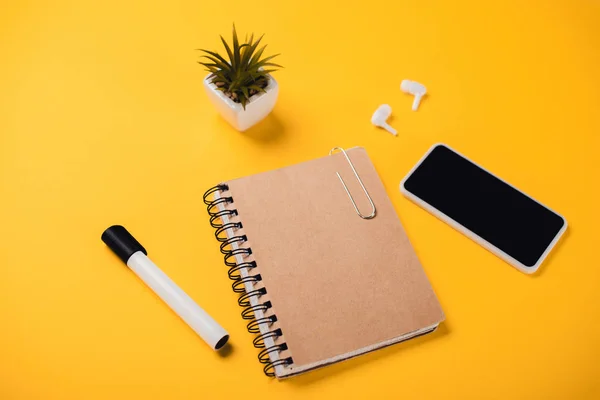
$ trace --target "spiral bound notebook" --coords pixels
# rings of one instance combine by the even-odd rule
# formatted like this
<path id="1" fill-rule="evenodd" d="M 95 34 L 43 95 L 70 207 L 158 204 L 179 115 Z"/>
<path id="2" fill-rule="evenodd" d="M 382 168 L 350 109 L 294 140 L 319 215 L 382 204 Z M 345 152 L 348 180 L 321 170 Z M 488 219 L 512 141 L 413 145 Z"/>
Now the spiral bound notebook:
<path id="1" fill-rule="evenodd" d="M 258 356 L 267 375 L 285 378 L 365 353 L 433 331 L 444 318 L 443 312 L 371 161 L 363 148 L 353 148 L 346 152 L 365 188 L 364 192 L 344 154 L 339 153 L 288 167 L 224 182 L 208 190 L 204 197 L 221 251 L 224 255 L 234 291 L 240 294 L 238 302 L 243 308 L 242 317 L 248 320 L 248 330 L 255 335 L 254 346 L 261 349 Z M 365 194 L 369 194 L 376 209 L 376 216 L 370 219 L 362 219 L 357 212 L 369 213 L 371 206 Z M 340 179 L 344 181 L 356 205 L 355 209 Z"/>

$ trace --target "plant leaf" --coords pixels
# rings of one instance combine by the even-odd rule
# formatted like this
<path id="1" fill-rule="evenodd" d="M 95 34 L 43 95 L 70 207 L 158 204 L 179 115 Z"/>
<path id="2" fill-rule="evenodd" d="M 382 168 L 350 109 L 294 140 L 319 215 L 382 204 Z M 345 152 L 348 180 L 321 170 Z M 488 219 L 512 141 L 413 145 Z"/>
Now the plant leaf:
<path id="1" fill-rule="evenodd" d="M 213 63 L 209 63 L 199 62 L 201 64 L 205 66 L 206 67 L 213 67 L 217 68 L 219 67 L 218 65 Z"/>
<path id="2" fill-rule="evenodd" d="M 209 60 L 216 66 L 220 69 L 224 71 L 230 71 L 231 67 L 228 63 L 225 63 L 225 64 L 218 60 L 210 56 L 201 56 L 206 58 Z M 203 63 L 204 65 L 204 62 L 200 62 Z"/>
<path id="3" fill-rule="evenodd" d="M 255 90 L 259 92 L 265 92 L 267 91 L 263 88 L 257 85 L 251 85 L 247 87 L 250 89 L 251 89 Z"/>
<path id="4" fill-rule="evenodd" d="M 268 70 L 262 70 L 257 74 L 260 74 L 259 77 L 264 77 L 266 80 L 268 75 L 269 74 L 278 70 L 276 69 L 270 69 Z M 258 77 L 257 78 L 258 80 Z"/>
<path id="5" fill-rule="evenodd" d="M 242 85 L 241 90 L 243 94 L 246 99 L 249 99 L 250 95 L 249 97 L 248 88 L 243 86 Z"/>
<path id="6" fill-rule="evenodd" d="M 252 33 L 250 37 L 250 40 L 246 39 L 245 44 L 249 45 L 248 46 L 244 51 L 242 54 L 242 60 L 247 51 L 251 51 L 253 46 L 254 40 L 254 34 Z M 243 63 L 242 64 L 243 66 Z"/>
<path id="7" fill-rule="evenodd" d="M 228 54 L 228 56 L 230 60 L 230 65 L 234 66 L 233 65 L 234 59 L 233 54 L 231 49 L 223 37 L 224 36 L 220 36 L 222 42 Z"/>
<path id="8" fill-rule="evenodd" d="M 279 56 L 279 54 L 275 54 L 275 55 L 270 56 L 258 61 L 250 66 L 253 68 L 259 68 L 266 64 L 268 61 L 278 56 Z"/>
<path id="9" fill-rule="evenodd" d="M 218 72 L 219 71 L 217 67 L 216 69 L 212 64 L 207 64 L 198 62 L 202 65 L 206 68 L 207 68 L 207 71 L 214 73 Z"/>
<path id="10" fill-rule="evenodd" d="M 232 66 L 233 64 L 234 70 L 235 69 L 239 68 L 240 60 L 240 48 L 236 30 L 234 23 L 233 28 L 233 52 L 234 60 Z"/>
<path id="11" fill-rule="evenodd" d="M 198 63 L 204 65 L 206 67 L 212 67 L 219 68 L 220 71 L 220 69 L 218 64 L 211 63 L 206 61 L 198 61 Z"/>
<path id="12" fill-rule="evenodd" d="M 252 47 L 251 43 L 249 43 L 246 39 L 246 42 L 240 46 L 241 51 L 240 62 L 240 68 L 243 69 L 247 65 L 244 61 L 248 52 L 249 51 L 250 51 Z"/>
<path id="13" fill-rule="evenodd" d="M 264 66 L 268 66 L 280 68 L 284 68 L 284 67 L 278 64 L 274 63 L 266 63 L 262 64 L 263 68 Z"/>
<path id="14" fill-rule="evenodd" d="M 264 45 L 257 51 L 251 59 L 249 63 L 249 65 L 253 65 L 254 64 L 259 60 L 263 53 L 267 45 Z"/>
<path id="15" fill-rule="evenodd" d="M 264 35 L 260 35 L 262 36 L 253 44 L 251 44 L 250 48 L 247 48 L 242 57 L 241 64 L 243 67 L 247 67 L 251 65 L 251 64 L 250 60 L 256 49 L 260 43 Z"/>
<path id="16" fill-rule="evenodd" d="M 222 62 L 222 63 L 230 65 L 230 63 L 224 59 L 221 55 L 215 52 L 203 49 L 200 49 L 201 51 L 206 53 Z"/>

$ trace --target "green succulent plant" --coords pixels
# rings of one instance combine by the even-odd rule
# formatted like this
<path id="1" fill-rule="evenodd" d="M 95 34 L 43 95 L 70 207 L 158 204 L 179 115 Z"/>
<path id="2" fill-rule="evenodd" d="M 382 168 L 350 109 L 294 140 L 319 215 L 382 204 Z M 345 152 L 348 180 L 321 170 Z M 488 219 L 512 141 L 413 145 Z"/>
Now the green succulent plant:
<path id="1" fill-rule="evenodd" d="M 262 58 L 266 45 L 258 47 L 264 35 L 254 41 L 254 34 L 251 35 L 249 41 L 247 36 L 245 41 L 240 44 L 234 24 L 232 45 L 231 47 L 221 35 L 221 40 L 225 48 L 229 61 L 216 52 L 203 49 L 197 49 L 206 54 L 201 55 L 208 60 L 198 61 L 212 74 L 209 78 L 211 83 L 215 84 L 218 89 L 235 102 L 241 103 L 244 109 L 252 96 L 260 92 L 264 92 L 269 80 L 269 74 L 283 67 L 270 61 L 279 55 L 278 54 Z"/>

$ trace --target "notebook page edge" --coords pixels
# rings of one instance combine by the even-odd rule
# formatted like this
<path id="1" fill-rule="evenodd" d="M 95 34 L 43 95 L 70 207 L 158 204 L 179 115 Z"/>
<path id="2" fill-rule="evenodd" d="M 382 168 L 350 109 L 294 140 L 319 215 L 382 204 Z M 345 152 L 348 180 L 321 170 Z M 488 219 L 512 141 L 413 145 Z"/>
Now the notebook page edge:
<path id="1" fill-rule="evenodd" d="M 303 373 L 305 373 L 318 368 L 323 367 L 346 360 L 377 350 L 424 335 L 434 332 L 444 320 L 442 320 L 436 323 L 409 333 L 359 349 L 317 362 L 296 367 L 289 367 L 282 371 L 281 374 L 276 374 L 277 378 L 281 380 L 293 377 Z"/>

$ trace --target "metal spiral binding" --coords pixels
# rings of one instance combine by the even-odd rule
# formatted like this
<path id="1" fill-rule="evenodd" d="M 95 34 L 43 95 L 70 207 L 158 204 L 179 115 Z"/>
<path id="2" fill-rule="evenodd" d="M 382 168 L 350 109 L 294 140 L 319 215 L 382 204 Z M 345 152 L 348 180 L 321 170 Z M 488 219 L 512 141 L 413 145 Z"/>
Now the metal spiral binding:
<path id="1" fill-rule="evenodd" d="M 247 307 L 251 305 L 250 298 L 250 297 L 254 296 L 258 296 L 259 297 L 267 293 L 266 288 L 259 288 L 246 293 L 246 294 L 242 295 L 238 300 L 238 304 L 242 307 Z"/>
<path id="2" fill-rule="evenodd" d="M 271 361 L 270 354 L 276 352 L 280 352 L 288 349 L 286 342 L 266 347 L 265 339 L 275 339 L 283 335 L 281 329 L 275 329 L 261 334 L 260 325 L 270 326 L 278 320 L 275 314 L 256 319 L 255 311 L 265 312 L 272 307 L 271 302 L 267 301 L 254 305 L 250 304 L 252 296 L 258 299 L 268 291 L 265 287 L 246 291 L 247 282 L 253 285 L 262 280 L 261 274 L 242 276 L 242 270 L 246 269 L 249 273 L 258 266 L 255 261 L 245 261 L 238 263 L 236 257 L 246 258 L 252 254 L 251 248 L 240 247 L 248 240 L 246 235 L 235 235 L 229 238 L 226 231 L 230 230 L 235 231 L 243 227 L 242 222 L 224 222 L 222 217 L 230 218 L 239 215 L 236 209 L 219 209 L 219 205 L 226 205 L 234 202 L 233 197 L 221 197 L 210 200 L 209 197 L 215 193 L 228 190 L 228 185 L 221 184 L 211 188 L 204 193 L 203 200 L 210 218 L 210 225 L 216 229 L 215 236 L 220 243 L 220 250 L 224 257 L 224 263 L 229 267 L 228 276 L 233 281 L 232 286 L 233 291 L 241 294 L 237 302 L 241 307 L 245 307 L 241 314 L 243 319 L 250 320 L 246 329 L 253 334 L 259 334 L 253 341 L 254 347 L 262 349 L 258 356 L 259 362 L 266 365 L 263 370 L 268 377 L 274 377 L 276 366 L 286 366 L 293 363 L 293 359 L 289 357 Z M 233 243 L 237 243 L 237 248 L 233 248 Z"/>
<path id="3" fill-rule="evenodd" d="M 277 321 L 277 319 L 276 315 L 270 315 L 272 316 L 260 318 L 250 322 L 247 326 L 247 330 L 251 333 L 255 334 L 259 334 L 260 330 L 259 326 L 262 324 L 268 324 L 269 326 L 273 324 L 273 323 Z"/>
<path id="4" fill-rule="evenodd" d="M 241 223 L 234 223 L 230 222 L 228 223 L 223 225 L 216 230 L 215 235 L 216 239 L 220 242 L 225 242 L 223 241 L 227 240 L 227 236 L 223 237 L 220 235 L 228 229 L 238 229 L 243 227 Z"/>
<path id="5" fill-rule="evenodd" d="M 213 228 L 219 228 L 223 226 L 223 223 L 219 224 L 215 221 L 221 220 L 221 217 L 225 216 L 232 217 L 237 215 L 237 210 L 226 210 L 228 209 L 217 212 L 211 215 L 210 219 L 210 223 Z"/>
<path id="6" fill-rule="evenodd" d="M 240 279 L 242 278 L 241 271 L 243 269 L 252 269 L 256 268 L 256 264 L 255 260 L 250 262 L 246 262 L 238 264 L 236 267 L 231 267 L 228 272 L 228 275 L 230 279 L 235 281 Z"/>

